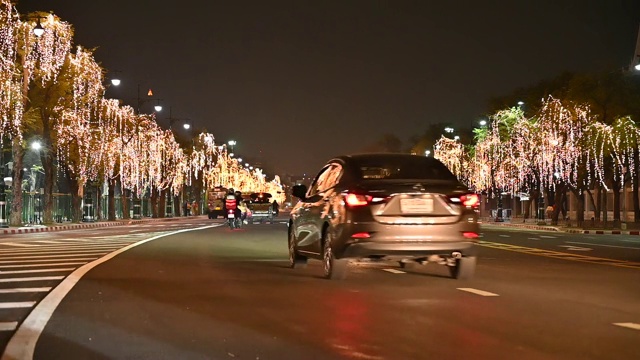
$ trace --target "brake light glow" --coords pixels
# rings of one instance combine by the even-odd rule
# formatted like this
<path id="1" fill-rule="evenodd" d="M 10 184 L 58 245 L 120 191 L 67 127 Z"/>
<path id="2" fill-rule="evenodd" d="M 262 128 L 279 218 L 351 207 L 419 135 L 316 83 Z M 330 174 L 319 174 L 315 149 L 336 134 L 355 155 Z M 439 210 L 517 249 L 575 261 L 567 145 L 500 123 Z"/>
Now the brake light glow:
<path id="1" fill-rule="evenodd" d="M 474 193 L 469 193 L 471 194 L 467 194 L 460 196 L 460 200 L 462 204 L 468 207 L 476 208 L 479 207 L 480 201 L 479 195 Z"/>
<path id="2" fill-rule="evenodd" d="M 351 234 L 351 238 L 358 239 L 363 239 L 370 238 L 370 234 L 366 232 L 359 232 L 361 233 L 356 233 L 352 235 Z"/>
<path id="3" fill-rule="evenodd" d="M 368 195 L 363 195 L 351 193 L 348 193 L 345 197 L 345 203 L 350 206 L 363 206 L 367 205 L 371 201 L 372 197 Z"/>
<path id="4" fill-rule="evenodd" d="M 462 233 L 463 237 L 470 239 L 475 239 L 479 237 L 479 234 L 475 232 L 464 232 Z"/>

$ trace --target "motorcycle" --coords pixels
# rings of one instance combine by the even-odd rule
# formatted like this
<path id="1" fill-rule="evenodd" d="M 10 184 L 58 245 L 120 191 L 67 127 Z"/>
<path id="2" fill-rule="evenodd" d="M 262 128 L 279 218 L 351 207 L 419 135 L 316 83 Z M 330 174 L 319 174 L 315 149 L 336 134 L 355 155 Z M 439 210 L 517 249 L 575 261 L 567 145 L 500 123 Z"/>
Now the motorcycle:
<path id="1" fill-rule="evenodd" d="M 230 228 L 231 229 L 238 228 L 238 230 L 241 226 L 242 222 L 240 218 L 235 216 L 235 210 L 233 209 L 228 209 L 227 212 L 227 221 Z"/>

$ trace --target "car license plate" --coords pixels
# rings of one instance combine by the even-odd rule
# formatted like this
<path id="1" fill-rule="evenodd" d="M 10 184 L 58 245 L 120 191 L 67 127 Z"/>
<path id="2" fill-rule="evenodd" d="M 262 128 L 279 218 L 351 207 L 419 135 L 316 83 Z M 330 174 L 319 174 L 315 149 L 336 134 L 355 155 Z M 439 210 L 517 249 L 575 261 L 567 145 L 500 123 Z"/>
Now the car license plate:
<path id="1" fill-rule="evenodd" d="M 235 217 L 236 216 L 232 213 L 230 213 L 229 215 L 228 213 L 228 218 L 232 218 L 231 219 Z"/>
<path id="2" fill-rule="evenodd" d="M 434 207 L 434 203 L 432 198 L 412 198 L 408 199 L 401 199 L 400 201 L 401 213 L 429 213 L 433 212 Z"/>

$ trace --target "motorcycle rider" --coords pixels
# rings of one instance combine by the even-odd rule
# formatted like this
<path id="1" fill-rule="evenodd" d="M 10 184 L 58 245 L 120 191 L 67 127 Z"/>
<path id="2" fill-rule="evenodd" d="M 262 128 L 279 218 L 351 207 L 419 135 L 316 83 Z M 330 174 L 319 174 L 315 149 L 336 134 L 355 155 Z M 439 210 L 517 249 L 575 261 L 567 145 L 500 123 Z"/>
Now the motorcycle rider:
<path id="1" fill-rule="evenodd" d="M 234 212 L 235 218 L 239 219 L 241 217 L 241 213 L 239 208 L 238 206 L 239 202 L 235 192 L 233 188 L 230 188 L 225 199 L 224 208 L 225 206 L 225 213 L 226 215 L 228 210 L 233 210 Z"/>

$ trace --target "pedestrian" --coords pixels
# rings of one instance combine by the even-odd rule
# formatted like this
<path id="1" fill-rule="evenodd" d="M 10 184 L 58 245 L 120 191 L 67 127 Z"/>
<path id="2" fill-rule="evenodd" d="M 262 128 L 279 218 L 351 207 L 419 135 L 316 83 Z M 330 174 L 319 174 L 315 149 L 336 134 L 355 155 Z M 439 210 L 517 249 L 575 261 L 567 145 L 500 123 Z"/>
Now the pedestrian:
<path id="1" fill-rule="evenodd" d="M 191 202 L 190 204 L 187 200 L 186 207 L 186 216 L 190 216 L 191 214 Z"/>
<path id="2" fill-rule="evenodd" d="M 197 201 L 195 199 L 192 204 L 192 212 L 194 216 L 200 215 L 199 214 L 199 205 Z"/>

